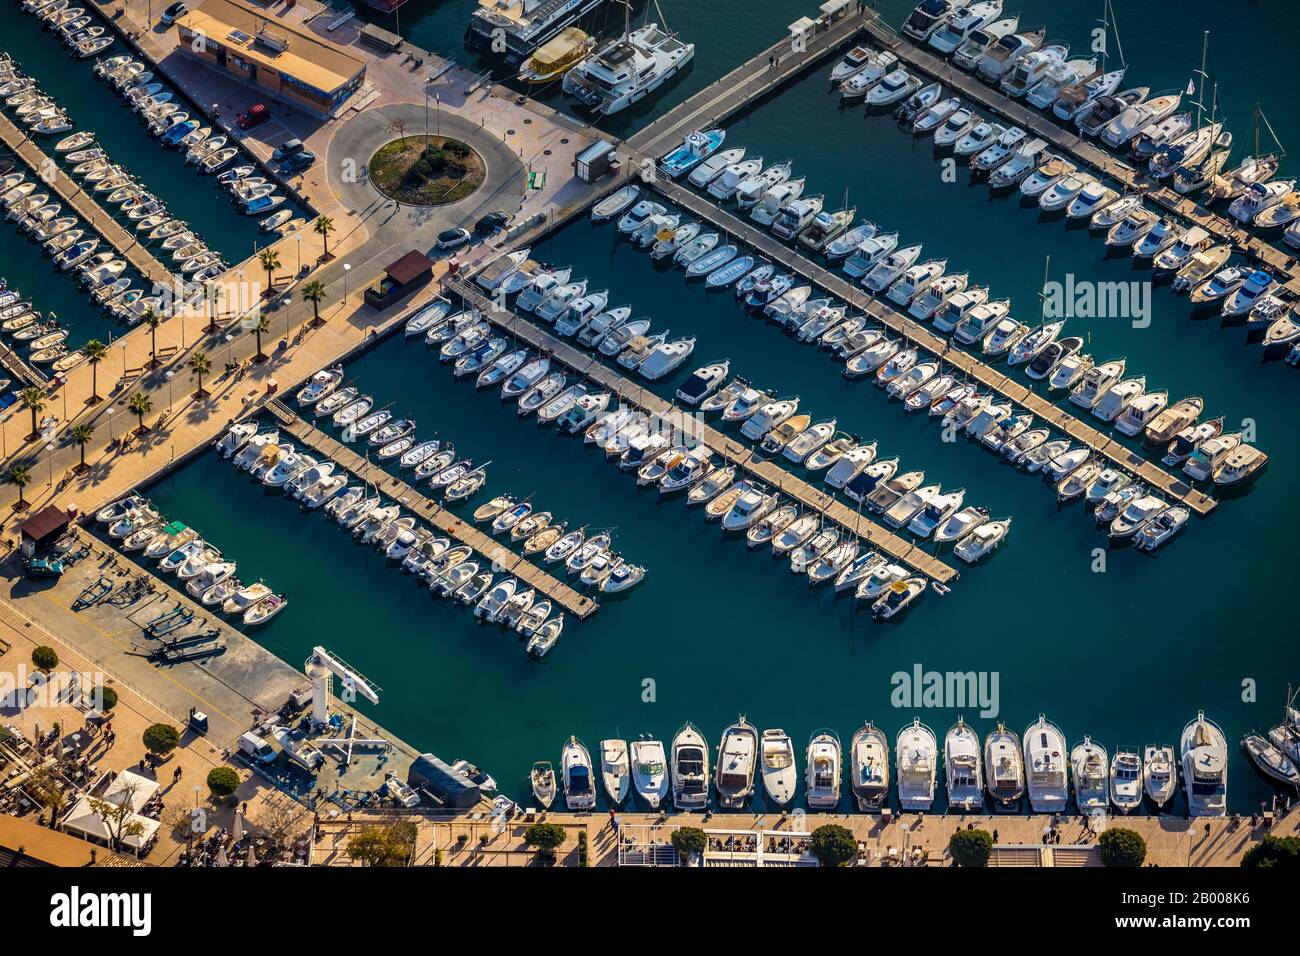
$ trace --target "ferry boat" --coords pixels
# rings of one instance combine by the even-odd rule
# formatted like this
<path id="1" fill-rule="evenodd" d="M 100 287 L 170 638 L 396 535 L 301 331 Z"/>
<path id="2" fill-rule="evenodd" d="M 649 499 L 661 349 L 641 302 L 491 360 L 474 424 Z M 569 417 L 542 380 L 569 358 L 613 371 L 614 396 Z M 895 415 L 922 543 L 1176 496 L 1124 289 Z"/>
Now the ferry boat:
<path id="1" fill-rule="evenodd" d="M 518 75 L 519 79 L 531 87 L 550 83 L 560 78 L 590 54 L 596 41 L 583 30 L 575 26 L 566 28 L 556 36 L 539 47 L 523 65 Z"/>
<path id="2" fill-rule="evenodd" d="M 464 40 L 471 49 L 479 48 L 502 54 L 510 62 L 520 62 L 575 21 L 600 6 L 603 0 L 479 0 L 479 5 L 472 15 Z M 499 49 L 503 40 L 505 48 Z"/>
<path id="3" fill-rule="evenodd" d="M 651 23 L 628 33 L 609 44 L 571 69 L 564 75 L 563 89 L 596 115 L 612 115 L 641 100 L 674 76 L 693 59 L 695 47 L 660 29 L 658 24 Z"/>
<path id="4" fill-rule="evenodd" d="M 1226 738 L 1220 728 L 1199 711 L 1196 718 L 1186 725 L 1181 735 L 1180 748 L 1189 815 L 1194 817 L 1207 816 L 1224 816 L 1226 812 L 1227 770 L 1227 751 Z"/>

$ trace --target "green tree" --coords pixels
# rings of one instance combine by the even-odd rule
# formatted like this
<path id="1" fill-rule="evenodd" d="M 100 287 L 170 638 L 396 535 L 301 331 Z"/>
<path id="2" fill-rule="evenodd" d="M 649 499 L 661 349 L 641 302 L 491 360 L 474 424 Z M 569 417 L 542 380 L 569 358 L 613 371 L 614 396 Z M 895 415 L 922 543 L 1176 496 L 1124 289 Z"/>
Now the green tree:
<path id="1" fill-rule="evenodd" d="M 47 402 L 46 394 L 39 388 L 32 385 L 23 389 L 19 394 L 20 405 L 31 412 L 31 432 L 27 440 L 34 441 L 38 436 L 38 426 L 37 417 L 39 413 L 45 409 Z"/>
<path id="2" fill-rule="evenodd" d="M 322 236 L 323 240 L 323 258 L 327 260 L 331 257 L 328 248 L 328 235 L 336 229 L 332 217 L 322 215 L 317 218 L 313 226 L 314 231 Z"/>
<path id="3" fill-rule="evenodd" d="M 150 329 L 151 345 L 149 367 L 155 367 L 159 364 L 157 359 L 156 336 L 157 329 L 161 323 L 161 319 L 152 306 L 147 306 L 142 316 L 142 321 Z"/>
<path id="4" fill-rule="evenodd" d="M 214 797 L 221 798 L 229 797 L 238 789 L 241 783 L 239 775 L 233 768 L 226 766 L 219 766 L 213 768 L 207 775 L 207 786 Z"/>
<path id="5" fill-rule="evenodd" d="M 104 711 L 109 711 L 117 705 L 119 699 L 117 691 L 110 687 L 103 687 L 100 691 L 101 706 Z"/>
<path id="6" fill-rule="evenodd" d="M 1285 868 L 1294 869 L 1300 866 L 1300 838 L 1289 836 L 1282 837 L 1269 835 L 1247 851 L 1242 858 L 1241 864 L 1242 868 Z"/>
<path id="7" fill-rule="evenodd" d="M 85 452 L 86 446 L 94 434 L 94 426 L 87 422 L 80 422 L 69 431 L 72 438 L 79 448 L 80 460 L 77 471 L 85 471 L 87 467 L 85 459 Z"/>
<path id="8" fill-rule="evenodd" d="M 400 821 L 387 826 L 369 825 L 364 827 L 348 841 L 348 852 L 350 856 L 368 866 L 385 867 L 401 867 L 409 865 L 415 846 L 418 830 L 412 821 Z"/>
<path id="9" fill-rule="evenodd" d="M 280 259 L 277 251 L 271 247 L 267 247 L 258 251 L 257 258 L 267 274 L 267 289 L 264 295 L 268 296 L 274 291 L 274 270 L 280 266 Z"/>
<path id="10" fill-rule="evenodd" d="M 253 327 L 256 340 L 256 353 L 254 357 L 254 361 L 259 363 L 265 361 L 268 357 L 263 353 L 262 346 L 262 336 L 270 331 L 270 321 L 268 317 L 259 313 L 257 320 Z"/>
<path id="11" fill-rule="evenodd" d="M 223 286 L 214 282 L 208 282 L 204 287 L 202 294 L 203 301 L 208 305 L 209 321 L 208 326 L 203 330 L 209 334 L 214 334 L 218 329 L 216 305 L 224 298 L 225 290 Z"/>
<path id="12" fill-rule="evenodd" d="M 31 480 L 29 469 L 25 466 L 20 464 L 15 464 L 10 468 L 9 475 L 9 480 L 19 487 L 19 495 L 16 506 L 18 510 L 24 509 L 28 505 L 24 498 L 24 492 L 25 486 L 29 484 Z"/>
<path id="13" fill-rule="evenodd" d="M 1144 839 L 1133 830 L 1121 827 L 1113 827 L 1103 831 L 1098 840 L 1102 862 L 1106 867 L 1135 868 L 1142 866 L 1146 855 L 1146 845 Z"/>
<path id="14" fill-rule="evenodd" d="M 40 645 L 33 649 L 31 656 L 32 663 L 38 668 L 43 671 L 49 671 L 57 667 L 59 660 L 57 653 L 53 648 L 47 645 Z"/>
<path id="15" fill-rule="evenodd" d="M 300 293 L 304 301 L 310 302 L 313 307 L 313 325 L 321 322 L 319 311 L 320 302 L 325 298 L 325 286 L 318 280 L 313 279 L 304 283 Z"/>
<path id="16" fill-rule="evenodd" d="M 142 391 L 137 391 L 130 399 L 128 403 L 128 409 L 138 416 L 139 422 L 138 433 L 143 433 L 147 430 L 144 424 L 144 416 L 152 410 L 152 401 L 150 397 Z"/>
<path id="17" fill-rule="evenodd" d="M 95 338 L 86 342 L 81 350 L 92 369 L 92 394 L 89 401 L 93 404 L 101 400 L 97 393 L 97 366 L 106 358 L 108 351 L 108 346 Z"/>
<path id="18" fill-rule="evenodd" d="M 178 746 L 180 741 L 180 732 L 172 725 L 160 723 L 155 723 L 146 728 L 142 736 L 143 744 L 150 752 L 159 756 L 164 756 L 168 754 Z"/>
<path id="19" fill-rule="evenodd" d="M 990 833 L 982 829 L 964 829 L 954 832 L 948 844 L 948 851 L 955 864 L 960 867 L 982 867 L 986 866 L 991 854 L 994 843 Z"/>
<path id="20" fill-rule="evenodd" d="M 835 824 L 825 824 L 813 831 L 811 838 L 811 851 L 824 867 L 839 867 L 856 858 L 858 853 L 858 844 L 851 830 Z"/>
<path id="21" fill-rule="evenodd" d="M 563 844 L 566 837 L 565 829 L 557 824 L 547 823 L 535 823 L 524 832 L 524 841 L 526 845 L 534 848 L 547 858 L 554 859 L 554 851 Z"/>
<path id="22" fill-rule="evenodd" d="M 707 846 L 707 835 L 703 830 L 697 827 L 684 826 L 677 829 L 671 834 L 671 843 L 683 861 L 696 854 L 702 854 Z"/>
<path id="23" fill-rule="evenodd" d="M 203 378 L 211 371 L 211 361 L 207 354 L 201 351 L 196 351 L 190 357 L 187 362 L 188 367 L 197 379 L 197 390 L 193 397 L 197 399 L 203 399 L 207 394 L 203 388 Z"/>

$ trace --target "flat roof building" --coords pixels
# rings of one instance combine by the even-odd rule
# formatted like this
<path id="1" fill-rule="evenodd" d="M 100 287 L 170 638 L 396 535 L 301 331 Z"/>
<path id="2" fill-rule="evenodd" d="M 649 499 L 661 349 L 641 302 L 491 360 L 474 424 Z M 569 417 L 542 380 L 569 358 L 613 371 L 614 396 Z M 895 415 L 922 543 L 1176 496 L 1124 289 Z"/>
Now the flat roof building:
<path id="1" fill-rule="evenodd" d="M 178 50 L 224 73 L 251 84 L 291 104 L 321 116 L 333 116 L 364 81 L 366 62 L 345 48 L 318 36 L 305 25 L 287 22 L 239 0 L 207 0 L 178 18 Z"/>

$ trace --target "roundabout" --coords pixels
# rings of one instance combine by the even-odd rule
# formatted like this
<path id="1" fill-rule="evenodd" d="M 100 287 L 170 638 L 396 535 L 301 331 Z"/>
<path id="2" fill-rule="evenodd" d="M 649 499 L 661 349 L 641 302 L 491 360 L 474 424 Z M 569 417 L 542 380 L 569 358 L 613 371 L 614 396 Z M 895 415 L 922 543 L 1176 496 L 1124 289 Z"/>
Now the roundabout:
<path id="1" fill-rule="evenodd" d="M 377 190 L 390 198 L 409 205 L 434 206 L 448 205 L 469 198 L 483 185 L 486 168 L 480 155 L 462 141 L 449 137 L 431 135 L 403 136 L 380 147 L 369 160 L 367 169 L 370 180 Z"/>

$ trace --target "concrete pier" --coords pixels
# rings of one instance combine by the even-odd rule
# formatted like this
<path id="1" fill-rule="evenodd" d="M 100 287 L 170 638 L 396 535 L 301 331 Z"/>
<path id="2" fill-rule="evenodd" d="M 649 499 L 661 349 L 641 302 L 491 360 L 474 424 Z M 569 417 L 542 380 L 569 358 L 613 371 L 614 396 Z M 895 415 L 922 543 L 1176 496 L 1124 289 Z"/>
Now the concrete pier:
<path id="1" fill-rule="evenodd" d="M 328 458 L 357 478 L 387 495 L 420 520 L 471 548 L 495 567 L 528 585 L 580 620 L 588 617 L 599 608 L 597 603 L 486 534 L 415 489 L 299 417 L 279 400 L 267 402 L 267 409 L 278 421 L 281 429 Z"/>
<path id="2" fill-rule="evenodd" d="M 167 288 L 173 281 L 171 273 L 130 233 L 112 218 L 110 214 L 89 194 L 67 176 L 57 164 L 5 116 L 0 116 L 0 139 L 28 165 L 41 187 L 52 190 L 66 206 L 73 211 L 149 282 Z"/>

